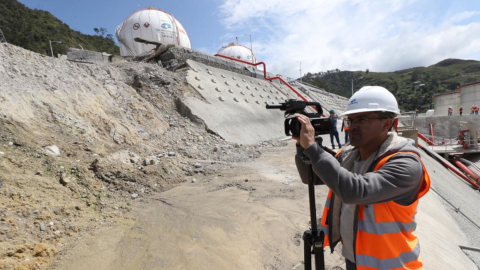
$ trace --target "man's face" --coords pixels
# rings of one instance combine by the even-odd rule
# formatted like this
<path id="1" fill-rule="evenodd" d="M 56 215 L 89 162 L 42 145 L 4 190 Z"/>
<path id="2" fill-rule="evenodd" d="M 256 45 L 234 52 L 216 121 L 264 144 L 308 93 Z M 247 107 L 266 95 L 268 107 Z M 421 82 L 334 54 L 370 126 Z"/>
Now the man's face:
<path id="1" fill-rule="evenodd" d="M 350 144 L 356 147 L 363 147 L 378 143 L 385 135 L 390 127 L 391 127 L 392 121 L 391 119 L 386 119 L 382 120 L 376 118 L 379 118 L 378 114 L 372 112 L 368 112 L 364 113 L 351 114 L 347 118 L 354 121 L 349 128 Z"/>
<path id="2" fill-rule="evenodd" d="M 333 117 L 335 114 L 334 113 L 330 113 L 330 117 Z"/>

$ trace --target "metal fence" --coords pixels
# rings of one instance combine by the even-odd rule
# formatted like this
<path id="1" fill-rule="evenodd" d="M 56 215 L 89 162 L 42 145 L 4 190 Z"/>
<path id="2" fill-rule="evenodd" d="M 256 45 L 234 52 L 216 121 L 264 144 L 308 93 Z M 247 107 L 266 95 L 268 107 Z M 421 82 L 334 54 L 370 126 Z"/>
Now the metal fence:
<path id="1" fill-rule="evenodd" d="M 473 137 L 468 132 L 461 141 L 459 136 L 455 137 L 448 137 L 434 136 L 422 134 L 424 136 L 436 145 L 427 145 L 431 150 L 437 152 L 449 153 L 458 152 L 462 152 L 470 150 L 478 150 L 477 138 Z"/>

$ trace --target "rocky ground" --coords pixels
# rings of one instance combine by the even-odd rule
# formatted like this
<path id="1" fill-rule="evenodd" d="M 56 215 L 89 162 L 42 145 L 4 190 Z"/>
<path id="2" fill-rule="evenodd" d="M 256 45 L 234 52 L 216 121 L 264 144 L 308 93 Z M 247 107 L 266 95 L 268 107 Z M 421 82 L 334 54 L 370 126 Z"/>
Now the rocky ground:
<path id="1" fill-rule="evenodd" d="M 187 85 L 183 70 L 172 72 L 153 64 L 130 62 L 119 62 L 111 64 L 88 64 L 76 63 L 40 55 L 3 42 L 0 47 L 0 195 L 0 269 L 47 269 L 55 255 L 73 241 L 99 228 L 113 226 L 132 210 L 132 202 L 170 189 L 198 175 L 210 176 L 233 163 L 253 160 L 261 155 L 261 151 L 283 143 L 277 141 L 261 143 L 257 145 L 241 145 L 229 143 L 205 128 L 201 121 L 182 116 L 177 109 L 182 98 L 197 94 Z"/>

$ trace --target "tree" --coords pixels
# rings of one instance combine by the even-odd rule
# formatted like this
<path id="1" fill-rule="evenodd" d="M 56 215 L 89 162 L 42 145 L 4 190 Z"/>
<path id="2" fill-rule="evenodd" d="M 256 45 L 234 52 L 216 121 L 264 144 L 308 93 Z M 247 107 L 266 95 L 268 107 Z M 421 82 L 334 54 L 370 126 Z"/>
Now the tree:
<path id="1" fill-rule="evenodd" d="M 108 32 L 106 28 L 102 27 L 98 28 L 94 28 L 95 33 L 99 36 L 100 36 L 108 38 L 108 34 L 106 37 L 107 32 Z"/>
<path id="2" fill-rule="evenodd" d="M 120 50 L 113 40 L 113 34 L 110 39 L 105 28 L 93 28 L 96 34 L 92 35 L 85 35 L 77 31 L 72 30 L 67 24 L 56 18 L 50 12 L 39 10 L 33 10 L 28 8 L 17 0 L 0 0 L 0 26 L 9 43 L 42 54 L 51 55 L 49 41 L 62 41 L 62 43 L 52 43 L 54 53 L 64 53 L 66 47 L 76 46 L 80 43 L 87 50 L 93 50 L 105 52 L 118 55 Z"/>
<path id="3" fill-rule="evenodd" d="M 99 30 L 101 34 L 102 38 L 103 36 L 104 38 L 107 32 L 107 29 L 102 27 L 99 29 Z"/>

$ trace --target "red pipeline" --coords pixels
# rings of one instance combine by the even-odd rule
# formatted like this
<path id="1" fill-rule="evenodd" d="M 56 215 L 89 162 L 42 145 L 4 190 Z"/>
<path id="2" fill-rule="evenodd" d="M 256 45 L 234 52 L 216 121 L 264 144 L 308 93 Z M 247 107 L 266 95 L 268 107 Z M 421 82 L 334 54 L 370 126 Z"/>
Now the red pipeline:
<path id="1" fill-rule="evenodd" d="M 478 183 L 480 184 L 480 176 L 479 176 L 474 172 L 471 170 L 461 162 L 459 160 L 455 160 L 455 158 L 452 162 L 464 172 L 468 175 Z"/>

